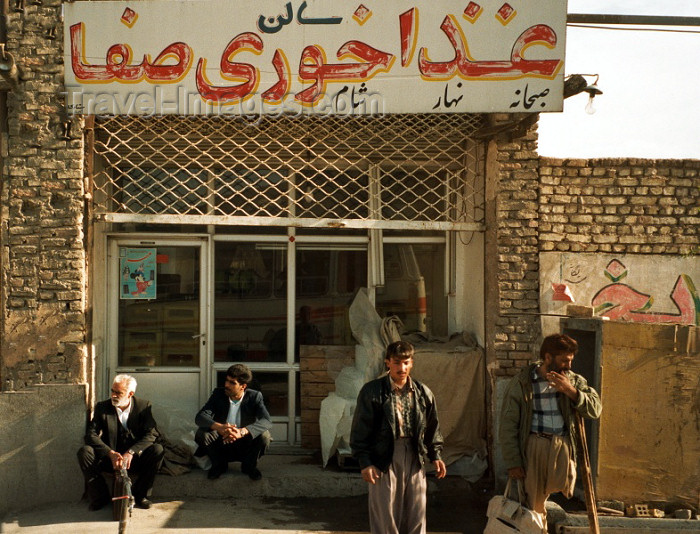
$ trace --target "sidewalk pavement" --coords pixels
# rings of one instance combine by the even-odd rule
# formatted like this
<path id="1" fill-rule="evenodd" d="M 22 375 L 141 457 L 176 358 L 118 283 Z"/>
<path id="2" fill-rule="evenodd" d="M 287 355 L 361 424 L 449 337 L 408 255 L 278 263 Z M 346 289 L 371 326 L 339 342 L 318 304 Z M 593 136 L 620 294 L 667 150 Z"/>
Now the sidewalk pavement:
<path id="1" fill-rule="evenodd" d="M 316 458 L 309 455 L 271 455 L 264 456 L 259 465 L 264 477 L 259 481 L 252 481 L 240 472 L 239 465 L 234 463 L 220 479 L 211 481 L 206 478 L 206 472 L 195 468 L 190 473 L 176 477 L 159 475 L 156 480 L 152 498 L 154 505 L 150 510 L 134 509 L 126 530 L 128 534 L 179 533 L 280 534 L 322 533 L 335 534 L 359 534 L 368 532 L 367 489 L 358 472 L 344 471 L 334 467 L 323 469 Z M 481 534 L 486 522 L 485 511 L 491 494 L 487 484 L 470 484 L 461 477 L 449 476 L 441 481 L 428 476 L 428 531 L 432 534 Z M 49 526 L 51 533 L 90 534 L 118 533 L 120 524 L 113 520 L 110 507 L 94 512 L 88 511 L 86 502 L 65 502 L 8 514 L 0 524 L 0 533 L 44 534 Z"/>
<path id="2" fill-rule="evenodd" d="M 364 534 L 368 532 L 367 488 L 357 471 L 345 471 L 336 467 L 322 468 L 318 459 L 311 454 L 268 454 L 259 463 L 264 479 L 254 482 L 240 472 L 239 464 L 231 464 L 228 472 L 216 481 L 207 480 L 205 471 L 195 468 L 189 473 L 175 477 L 160 475 L 156 479 L 152 499 L 154 506 L 148 510 L 134 509 L 126 530 L 126 534 L 187 534 L 225 532 L 233 534 Z M 473 484 L 458 476 L 450 475 L 440 481 L 429 475 L 427 521 L 429 534 L 481 534 L 485 526 L 488 501 L 493 495 L 492 483 L 486 480 Z M 41 507 L 30 507 L 0 518 L 0 533 L 43 534 L 48 530 L 57 534 L 106 534 L 119 532 L 119 523 L 113 520 L 111 507 L 94 512 L 88 511 L 86 503 L 75 500 Z M 674 534 L 684 532 L 700 532 L 700 522 L 696 520 L 645 519 L 600 517 L 601 532 L 612 534 Z M 556 524 L 562 525 L 564 534 L 588 534 L 586 510 L 576 514 L 566 513 L 556 502 L 548 501 L 548 516 L 552 533 Z M 76 491 L 66 491 L 66 495 L 75 495 Z"/>

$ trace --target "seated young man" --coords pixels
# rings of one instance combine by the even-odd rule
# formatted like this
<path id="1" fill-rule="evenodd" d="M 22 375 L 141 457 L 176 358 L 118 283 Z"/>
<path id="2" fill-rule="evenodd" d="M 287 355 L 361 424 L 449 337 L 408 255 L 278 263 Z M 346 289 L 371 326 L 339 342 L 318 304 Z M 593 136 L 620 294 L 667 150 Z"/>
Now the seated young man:
<path id="1" fill-rule="evenodd" d="M 272 426 L 270 416 L 264 404 L 262 394 L 258 391 L 247 388 L 252 379 L 252 371 L 244 364 L 235 364 L 228 368 L 224 387 L 215 389 L 206 403 L 198 413 L 195 422 L 199 428 L 195 437 L 196 443 L 201 447 L 197 450 L 207 453 L 212 463 L 207 477 L 212 480 L 218 478 L 227 471 L 229 462 L 240 461 L 242 472 L 246 474 L 253 480 L 259 480 L 263 477 L 257 466 L 258 459 L 263 455 L 270 440 L 269 430 Z"/>

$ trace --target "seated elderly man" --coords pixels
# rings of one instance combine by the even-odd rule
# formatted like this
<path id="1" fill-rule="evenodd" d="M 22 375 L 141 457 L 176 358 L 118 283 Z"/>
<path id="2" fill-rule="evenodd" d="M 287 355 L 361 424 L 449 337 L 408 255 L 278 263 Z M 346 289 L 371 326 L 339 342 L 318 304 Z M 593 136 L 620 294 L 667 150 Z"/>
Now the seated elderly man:
<path id="1" fill-rule="evenodd" d="M 135 379 L 128 375 L 116 375 L 112 385 L 110 399 L 97 403 L 93 417 L 88 426 L 85 438 L 85 444 L 78 452 L 78 460 L 86 482 L 86 489 L 90 510 L 97 510 L 111 502 L 111 497 L 102 473 L 118 471 L 124 466 L 130 472 L 138 473 L 138 478 L 132 488 L 136 507 L 147 509 L 151 507 L 149 496 L 154 482 L 155 476 L 163 461 L 164 451 L 163 447 L 155 442 L 157 434 L 156 423 L 152 415 L 150 402 L 134 397 L 137 384 Z"/>

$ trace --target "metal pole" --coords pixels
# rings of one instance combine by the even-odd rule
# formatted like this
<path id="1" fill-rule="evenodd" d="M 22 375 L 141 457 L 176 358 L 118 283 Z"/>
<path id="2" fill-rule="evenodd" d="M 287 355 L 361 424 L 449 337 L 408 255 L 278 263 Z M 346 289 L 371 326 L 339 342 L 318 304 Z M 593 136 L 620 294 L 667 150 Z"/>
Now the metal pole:
<path id="1" fill-rule="evenodd" d="M 580 24 L 632 25 L 675 26 L 700 26 L 700 17 L 662 16 L 627 15 L 605 14 L 568 13 L 567 16 L 567 23 Z"/>

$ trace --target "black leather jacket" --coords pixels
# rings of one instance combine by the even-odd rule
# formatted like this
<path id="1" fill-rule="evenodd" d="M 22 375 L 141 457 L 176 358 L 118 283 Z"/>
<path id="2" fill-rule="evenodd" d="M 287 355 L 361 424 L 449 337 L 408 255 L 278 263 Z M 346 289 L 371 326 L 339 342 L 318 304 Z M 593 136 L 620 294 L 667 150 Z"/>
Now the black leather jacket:
<path id="1" fill-rule="evenodd" d="M 385 473 L 391 464 L 394 450 L 394 437 L 396 433 L 395 415 L 391 400 L 391 388 L 389 375 L 364 384 L 359 394 L 352 424 L 350 443 L 353 455 L 358 461 L 361 468 L 373 465 Z M 416 403 L 416 431 L 413 438 L 415 450 L 422 466 L 427 461 L 431 462 L 441 459 L 443 438 L 440 432 L 435 398 L 429 388 L 412 378 Z"/>

